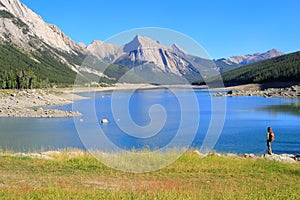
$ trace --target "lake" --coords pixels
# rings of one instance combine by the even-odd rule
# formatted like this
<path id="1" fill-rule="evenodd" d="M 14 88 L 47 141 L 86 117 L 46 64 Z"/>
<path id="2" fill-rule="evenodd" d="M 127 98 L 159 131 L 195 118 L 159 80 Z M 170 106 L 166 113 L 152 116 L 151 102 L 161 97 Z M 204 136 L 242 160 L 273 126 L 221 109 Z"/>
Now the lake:
<path id="1" fill-rule="evenodd" d="M 173 90 L 161 89 L 136 90 L 133 94 L 129 91 L 86 93 L 81 95 L 89 98 L 82 100 L 75 101 L 74 105 L 55 106 L 54 108 L 69 110 L 73 108 L 83 113 L 83 117 L 69 118 L 0 118 L 0 146 L 3 150 L 22 151 L 43 151 L 56 149 L 77 148 L 81 149 L 92 148 L 103 150 L 120 149 L 159 149 L 167 146 L 171 148 L 190 146 L 197 148 L 203 148 L 204 143 L 213 145 L 213 149 L 218 152 L 266 154 L 266 137 L 267 127 L 271 126 L 275 134 L 275 140 L 272 144 L 274 153 L 283 153 L 300 154 L 300 115 L 296 113 L 274 111 L 266 108 L 270 106 L 284 105 L 299 102 L 299 99 L 276 98 L 268 98 L 251 96 L 239 97 L 212 97 L 207 90 L 178 89 Z M 101 124 L 103 118 L 108 119 L 109 123 Z M 223 105 L 214 106 L 215 101 Z M 202 142 L 207 135 L 209 135 L 206 142 Z M 223 124 L 224 119 L 223 129 L 219 132 L 218 130 Z"/>

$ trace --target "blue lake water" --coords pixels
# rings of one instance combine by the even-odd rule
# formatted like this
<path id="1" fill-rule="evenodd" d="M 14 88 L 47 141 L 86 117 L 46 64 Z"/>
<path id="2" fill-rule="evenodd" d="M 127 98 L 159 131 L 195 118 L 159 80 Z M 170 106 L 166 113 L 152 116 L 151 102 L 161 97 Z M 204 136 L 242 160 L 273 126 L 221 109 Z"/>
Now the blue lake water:
<path id="1" fill-rule="evenodd" d="M 286 104 L 299 101 L 299 99 L 251 97 L 211 97 L 208 91 L 202 90 L 178 89 L 175 93 L 167 89 L 155 89 L 151 90 L 138 90 L 131 94 L 127 91 L 119 91 L 115 96 L 110 92 L 101 92 L 93 94 L 87 93 L 82 95 L 90 98 L 76 101 L 76 109 L 83 113 L 83 117 L 71 118 L 43 119 L 39 118 L 0 118 L 0 148 L 16 151 L 36 151 L 53 149 L 76 148 L 85 149 L 86 146 L 106 150 L 104 139 L 121 149 L 158 149 L 170 144 L 170 147 L 184 146 L 189 142 L 192 147 L 201 148 L 209 127 L 211 125 L 210 131 L 218 136 L 217 130 L 224 116 L 226 121 L 213 149 L 219 152 L 248 153 L 262 154 L 266 152 L 266 130 L 268 126 L 272 127 L 275 134 L 275 140 L 272 144 L 273 152 L 278 153 L 285 153 L 300 154 L 300 115 L 280 112 L 271 112 L 262 108 L 268 106 Z M 225 104 L 215 110 L 215 114 L 211 113 L 214 98 L 221 98 Z M 55 106 L 55 108 L 71 110 L 73 105 Z M 99 122 L 104 118 L 109 119 L 109 124 L 103 124 Z M 216 120 L 210 124 L 212 116 Z M 121 103 L 127 101 L 128 105 Z M 89 107 L 95 108 L 90 111 Z M 94 116 L 95 120 L 89 119 Z M 195 98 L 196 102 L 191 100 Z"/>

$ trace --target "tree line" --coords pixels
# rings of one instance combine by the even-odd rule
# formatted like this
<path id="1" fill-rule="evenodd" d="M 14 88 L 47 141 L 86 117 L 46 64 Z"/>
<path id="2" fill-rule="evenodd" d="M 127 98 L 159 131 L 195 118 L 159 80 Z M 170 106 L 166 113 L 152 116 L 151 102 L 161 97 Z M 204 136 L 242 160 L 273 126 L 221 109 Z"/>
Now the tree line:
<path id="1" fill-rule="evenodd" d="M 39 88 L 50 87 L 56 85 L 59 87 L 66 87 L 73 84 L 77 74 L 71 68 L 54 57 L 52 50 L 39 50 L 27 53 L 8 43 L 0 43 L 0 88 L 14 89 L 31 88 Z"/>
<path id="2" fill-rule="evenodd" d="M 262 61 L 244 66 L 222 73 L 222 78 L 225 86 L 229 86 L 236 85 L 254 83 L 279 82 L 300 82 L 300 52 L 296 52 L 289 54 L 285 55 Z M 200 85 L 205 84 L 203 80 L 196 81 L 192 84 L 198 84 Z M 212 77 L 209 81 L 213 81 L 217 77 Z"/>
<path id="3" fill-rule="evenodd" d="M 40 88 L 44 88 L 49 86 L 48 81 L 40 78 L 30 69 L 18 69 L 12 70 L 14 69 L 10 69 L 4 72 L 4 74 L 0 75 L 0 88 L 3 89 L 27 89 Z"/>
<path id="4" fill-rule="evenodd" d="M 225 85 L 245 84 L 250 83 L 255 83 L 278 82 L 296 82 L 300 80 L 300 51 L 295 53 L 289 54 L 277 57 L 256 63 L 250 64 L 246 66 L 242 67 L 226 72 L 222 74 L 223 80 Z"/>

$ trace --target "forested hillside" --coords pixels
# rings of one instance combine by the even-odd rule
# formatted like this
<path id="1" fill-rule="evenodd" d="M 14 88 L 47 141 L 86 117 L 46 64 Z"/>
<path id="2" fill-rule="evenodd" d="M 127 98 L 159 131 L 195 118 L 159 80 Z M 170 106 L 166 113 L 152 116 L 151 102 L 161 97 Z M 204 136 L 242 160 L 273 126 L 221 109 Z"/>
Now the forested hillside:
<path id="1" fill-rule="evenodd" d="M 255 63 L 244 66 L 222 73 L 222 76 L 225 86 L 229 86 L 236 85 L 254 83 L 281 82 L 300 82 L 300 52 L 295 52 L 297 53 L 293 53 L 285 55 Z M 204 81 L 199 81 L 192 84 L 204 84 Z"/>
<path id="2" fill-rule="evenodd" d="M 73 84 L 76 76 L 76 73 L 73 71 L 66 65 L 58 61 L 51 56 L 51 52 L 46 51 L 42 51 L 31 53 L 31 54 L 23 52 L 17 48 L 9 44 L 0 44 L 0 88 L 12 89 L 31 88 L 47 87 L 53 85 L 64 86 Z"/>

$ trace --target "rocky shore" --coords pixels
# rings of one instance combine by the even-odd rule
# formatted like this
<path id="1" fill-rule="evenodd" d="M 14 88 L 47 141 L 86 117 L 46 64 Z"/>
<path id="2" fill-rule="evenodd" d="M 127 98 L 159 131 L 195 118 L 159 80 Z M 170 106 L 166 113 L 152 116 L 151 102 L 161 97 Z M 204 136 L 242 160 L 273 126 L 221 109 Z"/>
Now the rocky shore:
<path id="1" fill-rule="evenodd" d="M 232 153 L 223 153 L 225 154 L 219 153 L 209 153 L 213 155 L 219 156 L 236 158 L 247 159 L 263 159 L 276 161 L 280 162 L 296 164 L 300 164 L 300 155 L 286 154 L 271 154 L 273 155 L 266 154 L 260 155 L 256 155 L 252 153 L 248 154 L 242 154 L 240 155 Z M 201 152 L 197 150 L 193 151 L 199 155 L 199 156 L 203 157 L 209 155 L 209 154 L 205 154 L 199 153 Z"/>
<path id="2" fill-rule="evenodd" d="M 294 86 L 283 88 L 270 88 L 262 90 L 258 89 L 233 89 L 226 92 L 225 93 L 219 92 L 216 93 L 215 96 L 227 96 L 231 97 L 236 96 L 262 96 L 266 98 L 272 98 L 276 97 L 281 98 L 300 98 L 300 85 L 294 85 Z"/>
<path id="3" fill-rule="evenodd" d="M 49 89 L 41 89 L 35 90 L 0 90 L 0 117 L 27 117 L 46 118 L 69 117 L 78 116 L 82 115 L 78 112 L 57 110 L 58 109 L 44 109 L 45 106 L 49 106 L 58 105 L 68 104 L 72 103 L 72 98 L 71 94 L 66 94 L 57 90 Z"/>
<path id="4" fill-rule="evenodd" d="M 50 151 L 31 153 L 26 153 L 22 152 L 16 153 L 0 153 L 0 156 L 7 156 L 20 157 L 24 157 L 41 159 L 50 160 L 54 160 L 58 157 L 62 155 L 67 158 L 77 158 L 82 156 L 86 153 L 84 151 L 78 150 L 74 150 L 70 151 Z"/>
<path id="5" fill-rule="evenodd" d="M 205 157 L 209 155 L 212 155 L 222 157 L 227 157 L 241 159 L 263 159 L 293 164 L 300 164 L 300 155 L 286 154 L 271 154 L 273 155 L 266 154 L 260 155 L 256 155 L 252 153 L 248 154 L 240 154 L 240 155 L 232 153 L 217 153 L 215 152 L 207 154 L 203 154 L 198 150 L 194 150 L 193 152 L 197 154 L 201 157 Z M 49 151 L 37 153 L 0 153 L 0 156 L 7 156 L 26 157 L 42 159 L 50 160 L 54 160 L 61 155 L 63 155 L 66 157 L 70 158 L 74 158 L 81 157 L 87 153 L 87 152 L 80 150 L 72 150 L 70 151 Z"/>

